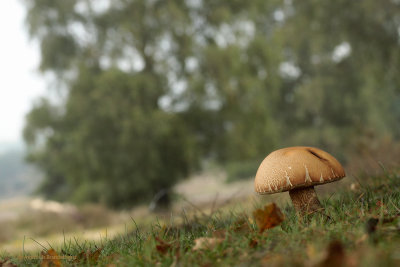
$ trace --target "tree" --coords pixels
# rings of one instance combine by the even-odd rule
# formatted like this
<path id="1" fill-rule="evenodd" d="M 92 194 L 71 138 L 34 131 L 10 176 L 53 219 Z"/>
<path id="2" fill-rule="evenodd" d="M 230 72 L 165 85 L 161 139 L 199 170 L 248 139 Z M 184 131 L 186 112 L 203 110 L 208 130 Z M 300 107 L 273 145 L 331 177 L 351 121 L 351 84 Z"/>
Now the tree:
<path id="1" fill-rule="evenodd" d="M 196 164 L 197 160 L 192 138 L 182 121 L 176 114 L 160 109 L 158 102 L 161 96 L 166 93 L 166 75 L 156 70 L 153 56 L 147 55 L 146 50 L 157 44 L 157 28 L 152 32 L 151 24 L 125 28 L 124 39 L 109 39 L 113 26 L 108 20 L 117 21 L 122 29 L 125 23 L 131 23 L 131 14 L 122 9 L 111 8 L 107 13 L 96 13 L 92 9 L 92 3 L 84 1 L 72 1 L 67 3 L 48 1 L 28 1 L 29 12 L 28 17 L 31 34 L 41 39 L 42 53 L 41 70 L 54 72 L 58 81 L 66 87 L 66 99 L 61 105 L 52 103 L 49 99 L 44 99 L 37 103 L 28 116 L 25 131 L 25 139 L 30 146 L 30 160 L 38 165 L 45 171 L 46 177 L 39 190 L 47 196 L 61 200 L 88 201 L 99 201 L 115 207 L 123 207 L 148 199 L 162 189 L 169 188 L 179 179 L 186 176 Z M 135 49 L 145 66 L 124 69 L 122 59 L 128 48 Z M 97 34 L 88 44 L 82 39 L 91 37 L 76 32 L 78 26 L 73 23 L 80 23 L 88 32 L 95 22 Z M 136 2 L 133 10 L 137 16 L 145 14 L 136 8 L 146 8 L 146 2 Z M 86 16 L 80 15 L 76 9 L 77 4 L 85 6 Z M 137 23 L 141 23 L 142 19 L 138 18 Z M 110 40 L 114 41 L 110 48 Z"/>
<path id="2" fill-rule="evenodd" d="M 40 41 L 42 57 L 40 68 L 44 73 L 53 73 L 64 100 L 57 102 L 44 99 L 35 106 L 28 116 L 25 137 L 31 148 L 30 159 L 48 174 L 41 190 L 49 196 L 64 199 L 103 201 L 114 206 L 127 205 L 147 198 L 161 189 L 171 187 L 179 178 L 184 176 L 205 157 L 221 162 L 259 160 L 276 147 L 291 145 L 318 145 L 345 160 L 345 152 L 357 149 L 359 137 L 370 135 L 380 137 L 389 133 L 397 140 L 400 136 L 397 121 L 400 117 L 399 76 L 398 17 L 399 5 L 393 1 L 306 1 L 175 0 L 171 1 L 126 0 L 104 1 L 76 0 L 67 1 L 25 0 L 30 35 Z"/>
<path id="3" fill-rule="evenodd" d="M 301 73 L 291 85 L 289 90 L 293 98 L 286 106 L 292 113 L 282 113 L 284 120 L 290 121 L 288 133 L 298 132 L 298 136 L 285 135 L 285 138 L 292 138 L 297 141 L 309 138 L 308 144 L 321 145 L 330 150 L 339 150 L 348 152 L 353 151 L 357 153 L 359 141 L 368 136 L 374 136 L 368 145 L 390 134 L 395 141 L 399 136 L 399 126 L 393 121 L 399 118 L 399 112 L 395 107 L 399 102 L 399 84 L 398 75 L 392 75 L 399 69 L 398 20 L 399 4 L 392 1 L 377 2 L 369 1 L 343 1 L 297 1 L 292 3 L 289 8 L 295 11 L 288 16 L 282 33 L 285 37 L 284 49 L 288 52 L 285 60 L 298 67 Z"/>

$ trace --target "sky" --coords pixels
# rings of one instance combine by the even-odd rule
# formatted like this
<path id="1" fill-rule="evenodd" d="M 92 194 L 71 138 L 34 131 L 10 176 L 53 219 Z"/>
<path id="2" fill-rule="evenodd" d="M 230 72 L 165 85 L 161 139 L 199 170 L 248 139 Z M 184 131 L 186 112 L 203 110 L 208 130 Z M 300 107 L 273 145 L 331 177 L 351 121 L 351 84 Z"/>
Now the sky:
<path id="1" fill-rule="evenodd" d="M 46 87 L 44 78 L 38 73 L 37 69 L 40 59 L 38 44 L 29 39 L 24 23 L 25 15 L 25 10 L 20 0 L 0 0 L 0 33 L 2 34 L 0 45 L 0 144 L 9 143 L 22 143 L 22 136 L 21 134 L 24 124 L 25 115 L 30 109 L 34 100 L 46 93 Z"/>

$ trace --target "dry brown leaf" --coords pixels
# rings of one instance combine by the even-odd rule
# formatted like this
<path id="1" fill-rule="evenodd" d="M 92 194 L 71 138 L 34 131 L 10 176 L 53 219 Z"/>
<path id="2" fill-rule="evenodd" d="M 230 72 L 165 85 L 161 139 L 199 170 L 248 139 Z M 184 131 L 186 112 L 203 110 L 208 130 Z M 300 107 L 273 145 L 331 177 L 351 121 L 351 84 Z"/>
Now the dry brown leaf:
<path id="1" fill-rule="evenodd" d="M 384 217 L 382 221 L 382 224 L 392 223 L 396 221 L 397 222 L 400 216 L 400 215 L 396 214 L 398 215 L 396 215 L 393 217 Z"/>
<path id="2" fill-rule="evenodd" d="M 326 251 L 322 250 L 318 247 L 315 247 L 314 244 L 312 244 L 306 243 L 305 245 L 304 243 L 307 259 L 305 263 L 304 261 L 304 265 L 309 266 L 318 266 L 321 262 L 326 256 Z"/>
<path id="3" fill-rule="evenodd" d="M 213 237 L 218 238 L 225 238 L 226 236 L 226 229 L 219 229 L 214 231 L 213 232 Z"/>
<path id="4" fill-rule="evenodd" d="M 181 255 L 181 247 L 179 242 L 176 242 L 175 245 L 175 259 L 178 260 L 180 259 Z M 185 249 L 184 247 L 184 251 L 186 251 L 190 249 L 186 247 Z"/>
<path id="5" fill-rule="evenodd" d="M 121 255 L 120 254 L 116 252 L 117 253 L 113 253 L 107 256 L 106 255 L 105 262 L 109 264 L 106 265 L 106 267 L 116 267 L 118 262 L 119 262 L 119 259 Z"/>
<path id="6" fill-rule="evenodd" d="M 329 267 L 348 266 L 347 261 L 343 245 L 340 241 L 332 241 L 329 245 L 327 249 L 327 255 L 325 259 L 317 266 L 321 267 Z"/>
<path id="7" fill-rule="evenodd" d="M 0 260 L 0 266 L 3 267 L 17 267 L 17 265 L 16 265 L 9 261 L 11 260 L 8 259 L 3 259 L 5 260 Z"/>
<path id="8" fill-rule="evenodd" d="M 376 232 L 378 223 L 379 223 L 379 219 L 375 218 L 372 218 L 368 219 L 368 220 L 365 225 L 365 229 L 368 235 L 369 234 L 374 234 L 372 233 Z"/>
<path id="9" fill-rule="evenodd" d="M 224 240 L 224 238 L 208 237 L 202 237 L 194 240 L 195 244 L 192 250 L 194 251 L 198 250 L 207 249 L 211 250 L 215 248 L 217 245 L 221 244 Z"/>
<path id="10" fill-rule="evenodd" d="M 242 216 L 236 221 L 234 223 L 232 227 L 232 230 L 239 233 L 244 234 L 250 233 L 252 230 L 248 222 L 246 217 Z"/>
<path id="11" fill-rule="evenodd" d="M 310 259 L 314 259 L 316 257 L 317 253 L 317 251 L 313 244 L 308 244 L 306 248 L 306 253 L 308 258 Z"/>
<path id="12" fill-rule="evenodd" d="M 266 230 L 274 227 L 278 225 L 284 220 L 284 216 L 283 214 L 274 202 L 271 204 L 267 205 L 262 209 L 258 209 L 253 212 L 253 215 L 260 232 L 262 232 Z"/>
<path id="13" fill-rule="evenodd" d="M 158 237 L 155 237 L 156 240 L 158 244 L 156 245 L 156 249 L 160 254 L 164 255 L 168 252 L 172 245 L 171 244 L 166 242 Z"/>
<path id="14" fill-rule="evenodd" d="M 94 251 L 94 252 L 89 255 L 89 260 L 92 262 L 97 263 L 99 257 L 101 253 L 102 248 L 98 248 L 98 249 Z"/>
<path id="15" fill-rule="evenodd" d="M 355 244 L 358 246 L 365 242 L 368 238 L 368 234 L 363 234 L 362 236 L 355 241 Z"/>
<path id="16" fill-rule="evenodd" d="M 276 254 L 267 254 L 266 256 L 261 259 L 261 265 L 264 266 L 283 266 L 284 261 L 284 257 L 282 255 Z"/>
<path id="17" fill-rule="evenodd" d="M 77 255 L 76 260 L 75 258 L 74 263 L 84 262 L 88 262 L 91 264 L 96 264 L 101 253 L 102 249 L 103 248 L 99 248 L 92 252 L 90 250 L 84 251 L 83 251 Z"/>
<path id="18" fill-rule="evenodd" d="M 249 247 L 252 248 L 254 248 L 258 246 L 258 242 L 260 242 L 256 239 L 250 239 L 249 243 Z"/>
<path id="19" fill-rule="evenodd" d="M 41 253 L 42 259 L 40 266 L 43 267 L 58 267 L 62 266 L 62 264 L 60 260 L 60 258 L 54 249 L 49 249 L 51 250 L 47 250 L 47 252 L 42 251 Z"/>
<path id="20" fill-rule="evenodd" d="M 234 249 L 231 247 L 228 248 L 222 251 L 222 256 L 225 257 L 233 254 Z"/>
<path id="21" fill-rule="evenodd" d="M 118 253 L 114 253 L 109 255 L 105 258 L 109 261 L 114 260 L 115 260 L 119 258 L 120 256 L 120 254 Z"/>
<path id="22" fill-rule="evenodd" d="M 245 250 L 244 252 L 240 253 L 239 258 L 238 257 L 239 262 L 243 262 L 248 261 L 249 255 Z"/>

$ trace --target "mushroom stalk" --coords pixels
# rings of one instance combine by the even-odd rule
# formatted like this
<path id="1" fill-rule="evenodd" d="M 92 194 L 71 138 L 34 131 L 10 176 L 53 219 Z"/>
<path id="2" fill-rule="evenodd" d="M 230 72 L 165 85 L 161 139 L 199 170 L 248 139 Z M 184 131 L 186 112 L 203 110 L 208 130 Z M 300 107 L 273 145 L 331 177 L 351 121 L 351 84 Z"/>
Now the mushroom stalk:
<path id="1" fill-rule="evenodd" d="M 303 215 L 306 214 L 312 213 L 322 208 L 322 207 L 318 199 L 313 185 L 309 187 L 293 189 L 289 191 L 289 194 L 291 198 L 293 204 L 297 212 Z"/>

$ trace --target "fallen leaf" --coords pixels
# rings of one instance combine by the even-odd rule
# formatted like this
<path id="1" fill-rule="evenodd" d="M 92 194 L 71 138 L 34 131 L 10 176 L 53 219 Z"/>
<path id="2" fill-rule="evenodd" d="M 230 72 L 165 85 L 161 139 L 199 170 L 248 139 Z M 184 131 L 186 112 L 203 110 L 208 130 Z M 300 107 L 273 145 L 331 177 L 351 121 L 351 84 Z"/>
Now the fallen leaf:
<path id="1" fill-rule="evenodd" d="M 106 257 L 108 260 L 115 260 L 119 258 L 120 256 L 120 254 L 118 253 L 114 253 L 109 255 Z"/>
<path id="2" fill-rule="evenodd" d="M 394 223 L 398 223 L 398 219 L 400 218 L 399 215 L 397 215 L 393 217 L 384 217 L 382 221 L 383 224 Z"/>
<path id="3" fill-rule="evenodd" d="M 249 247 L 252 248 L 254 248 L 258 246 L 258 240 L 256 239 L 250 239 L 249 243 Z"/>
<path id="4" fill-rule="evenodd" d="M 306 253 L 308 258 L 311 259 L 315 258 L 317 254 L 317 252 L 315 248 L 312 244 L 308 244 L 306 248 Z"/>
<path id="5" fill-rule="evenodd" d="M 253 215 L 260 232 L 262 232 L 266 230 L 274 227 L 278 225 L 284 220 L 284 216 L 283 214 L 274 202 L 271 204 L 267 205 L 262 209 L 258 209 L 253 212 Z"/>
<path id="6" fill-rule="evenodd" d="M 244 234 L 251 232 L 251 227 L 250 227 L 246 217 L 240 217 L 238 220 L 233 223 L 232 229 L 235 233 L 236 232 Z"/>
<path id="7" fill-rule="evenodd" d="M 118 263 L 121 256 L 118 252 L 114 252 L 116 253 L 113 253 L 105 257 L 104 262 L 107 263 L 106 267 L 115 267 L 116 265 L 116 263 Z"/>
<path id="8" fill-rule="evenodd" d="M 40 266 L 43 267 L 58 267 L 62 266 L 62 264 L 60 260 L 60 258 L 54 249 L 49 249 L 51 250 L 47 250 L 47 252 L 42 251 L 41 253 L 42 259 Z"/>
<path id="9" fill-rule="evenodd" d="M 261 261 L 262 266 L 283 266 L 284 258 L 284 257 L 278 254 L 268 254 L 262 258 Z"/>
<path id="10" fill-rule="evenodd" d="M 243 262 L 248 261 L 249 257 L 249 254 L 245 251 L 241 253 L 240 254 L 238 258 L 238 261 L 241 262 Z"/>
<path id="11" fill-rule="evenodd" d="M 219 238 L 225 238 L 226 234 L 226 229 L 217 229 L 219 230 L 215 230 L 212 235 L 214 236 L 212 237 Z"/>
<path id="12" fill-rule="evenodd" d="M 221 244 L 224 240 L 224 238 L 208 237 L 202 237 L 194 240 L 195 244 L 192 250 L 194 251 L 198 250 L 207 249 L 211 250 L 215 248 L 217 245 Z"/>
<path id="13" fill-rule="evenodd" d="M 103 248 L 99 248 L 92 252 L 90 250 L 84 251 L 83 251 L 77 255 L 76 260 L 75 258 L 74 263 L 83 262 L 88 262 L 93 265 L 96 264 L 101 253 L 102 249 Z"/>
<path id="14" fill-rule="evenodd" d="M 8 259 L 3 259 L 5 260 L 0 260 L 0 266 L 3 267 L 17 267 L 17 265 L 16 265 L 9 261 L 11 260 Z"/>
<path id="15" fill-rule="evenodd" d="M 228 248 L 223 251 L 222 252 L 222 256 L 225 257 L 231 255 L 233 252 L 234 251 L 232 247 L 230 247 Z"/>
<path id="16" fill-rule="evenodd" d="M 367 234 L 371 234 L 375 232 L 377 228 L 377 225 L 379 221 L 379 219 L 375 218 L 371 218 L 366 222 L 365 229 L 367 233 Z"/>
<path id="17" fill-rule="evenodd" d="M 325 259 L 317 266 L 321 267 L 330 267 L 347 266 L 347 262 L 345 252 L 342 243 L 339 241 L 332 241 L 329 245 L 327 249 L 327 255 Z"/>
<path id="18" fill-rule="evenodd" d="M 168 252 L 172 245 L 171 244 L 164 241 L 158 237 L 155 237 L 156 240 L 158 244 L 156 245 L 156 249 L 160 254 L 164 255 Z"/>
<path id="19" fill-rule="evenodd" d="M 363 234 L 362 236 L 355 241 L 355 244 L 358 246 L 363 243 L 368 239 L 368 235 L 367 234 Z"/>
<path id="20" fill-rule="evenodd" d="M 180 248 L 180 244 L 178 242 L 178 244 L 175 248 L 175 257 L 174 261 L 176 261 L 180 260 L 181 256 Z"/>

